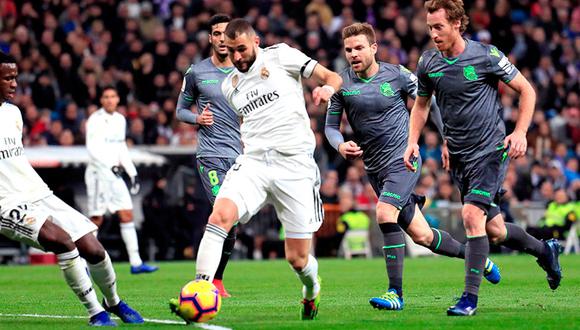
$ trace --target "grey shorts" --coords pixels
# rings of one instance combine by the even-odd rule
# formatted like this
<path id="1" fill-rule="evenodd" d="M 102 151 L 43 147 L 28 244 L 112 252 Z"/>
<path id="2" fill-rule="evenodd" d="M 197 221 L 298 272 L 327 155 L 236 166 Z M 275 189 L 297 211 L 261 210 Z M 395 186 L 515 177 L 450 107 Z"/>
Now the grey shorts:
<path id="1" fill-rule="evenodd" d="M 203 188 L 209 201 L 213 205 L 216 197 L 219 191 L 228 170 L 232 167 L 235 162 L 236 158 L 197 158 L 197 167 L 201 180 Z"/>
<path id="2" fill-rule="evenodd" d="M 400 210 L 410 202 L 410 197 L 420 176 L 420 170 L 422 162 L 420 157 L 417 158 L 417 171 L 413 172 L 410 171 L 406 168 L 402 158 L 393 162 L 377 173 L 368 173 L 368 177 L 371 184 L 380 201 L 394 206 Z"/>
<path id="3" fill-rule="evenodd" d="M 451 175 L 454 182 L 460 190 L 462 202 L 473 204 L 481 208 L 486 212 L 495 207 L 498 203 L 501 196 L 501 188 L 507 171 L 509 160 L 507 156 L 507 150 L 499 149 L 483 156 L 476 160 L 465 162 L 451 159 Z"/>

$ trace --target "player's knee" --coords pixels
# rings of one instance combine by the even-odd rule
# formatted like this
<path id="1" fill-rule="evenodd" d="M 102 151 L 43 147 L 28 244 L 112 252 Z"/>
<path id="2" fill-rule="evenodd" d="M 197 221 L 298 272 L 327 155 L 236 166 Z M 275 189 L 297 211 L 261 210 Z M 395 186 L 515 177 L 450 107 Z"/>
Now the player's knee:
<path id="1" fill-rule="evenodd" d="M 376 215 L 377 223 L 396 223 L 399 212 L 395 207 L 389 204 L 380 202 L 377 204 Z"/>
<path id="2" fill-rule="evenodd" d="M 488 236 L 489 239 L 492 244 L 497 244 L 495 245 L 502 243 L 505 239 L 507 233 L 505 227 L 505 226 L 502 228 L 498 226 L 492 226 L 487 226 L 486 229 Z"/>
<path id="3" fill-rule="evenodd" d="M 465 228 L 468 231 L 485 229 L 485 221 L 486 215 L 484 211 L 480 207 L 470 204 L 466 204 L 462 210 L 462 216 Z"/>
<path id="4" fill-rule="evenodd" d="M 48 220 L 42 227 L 39 233 L 38 240 L 41 245 L 47 250 L 56 254 L 68 252 L 74 250 L 75 246 L 71 238 L 64 230 Z"/>
<path id="5" fill-rule="evenodd" d="M 286 254 L 286 259 L 291 266 L 291 267 L 297 271 L 300 271 L 305 268 L 308 261 L 308 253 L 305 254 L 293 253 L 290 252 Z"/>
<path id="6" fill-rule="evenodd" d="M 91 216 L 90 219 L 97 227 L 100 227 L 103 223 L 103 216 Z"/>
<path id="7" fill-rule="evenodd" d="M 415 243 L 424 246 L 429 246 L 433 240 L 433 233 L 430 229 L 427 231 L 417 233 L 413 233 L 412 232 L 411 237 Z"/>
<path id="8" fill-rule="evenodd" d="M 234 203 L 230 201 L 230 203 L 222 203 L 222 200 L 218 200 L 221 202 L 216 203 L 212 212 L 207 222 L 226 229 L 229 231 L 237 219 L 237 211 L 236 207 Z"/>
<path id="9" fill-rule="evenodd" d="M 131 210 L 120 210 L 122 211 L 118 211 L 119 222 L 124 223 L 132 222 L 133 220 L 133 215 Z"/>
<path id="10" fill-rule="evenodd" d="M 79 254 L 91 264 L 96 264 L 100 262 L 105 259 L 106 252 L 104 248 L 92 233 L 88 233 L 80 239 L 75 242 L 75 244 L 79 250 Z"/>

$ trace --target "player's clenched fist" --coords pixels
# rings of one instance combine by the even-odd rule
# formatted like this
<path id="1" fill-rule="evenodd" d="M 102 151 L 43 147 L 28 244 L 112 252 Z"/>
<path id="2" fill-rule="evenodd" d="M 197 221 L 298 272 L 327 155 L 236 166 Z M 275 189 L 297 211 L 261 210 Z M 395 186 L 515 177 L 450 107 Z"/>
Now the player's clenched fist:
<path id="1" fill-rule="evenodd" d="M 339 153 L 346 159 L 350 160 L 355 159 L 361 156 L 362 156 L 363 152 L 359 146 L 353 141 L 348 141 L 339 145 Z"/>
<path id="2" fill-rule="evenodd" d="M 214 123 L 213 116 L 212 112 L 209 110 L 210 106 L 209 102 L 204 108 L 202 112 L 197 118 L 197 122 L 199 125 L 208 126 L 213 124 Z"/>
<path id="3" fill-rule="evenodd" d="M 417 159 L 419 155 L 419 146 L 416 144 L 409 144 L 404 154 L 403 158 L 405 165 L 407 169 L 413 172 L 417 171 Z"/>
<path id="4" fill-rule="evenodd" d="M 318 105 L 322 102 L 327 102 L 331 98 L 335 91 L 334 88 L 328 85 L 323 85 L 325 86 L 319 86 L 314 89 L 312 93 L 315 106 L 316 105 Z"/>

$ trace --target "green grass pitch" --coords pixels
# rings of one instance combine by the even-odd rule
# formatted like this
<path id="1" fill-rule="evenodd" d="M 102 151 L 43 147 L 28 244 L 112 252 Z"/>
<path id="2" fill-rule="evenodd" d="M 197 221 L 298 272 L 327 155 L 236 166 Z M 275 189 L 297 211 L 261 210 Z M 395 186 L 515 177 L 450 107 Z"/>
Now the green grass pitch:
<path id="1" fill-rule="evenodd" d="M 319 262 L 322 281 L 322 297 L 318 321 L 299 321 L 300 284 L 285 261 L 234 261 L 227 267 L 225 283 L 234 297 L 224 300 L 221 312 L 211 325 L 236 329 L 452 329 L 460 328 L 501 329 L 580 329 L 580 256 L 561 256 L 564 277 L 561 287 L 553 293 L 549 288 L 543 272 L 530 256 L 493 256 L 494 261 L 501 267 L 502 282 L 495 287 L 484 280 L 481 288 L 478 315 L 470 318 L 454 318 L 446 316 L 446 308 L 454 303 L 454 298 L 461 294 L 463 282 L 463 261 L 444 257 L 411 259 L 405 260 L 405 310 L 396 312 L 374 310 L 368 303 L 369 298 L 385 290 L 385 266 L 382 259 L 344 261 L 340 259 L 323 259 Z M 86 326 L 87 320 L 84 310 L 67 287 L 57 266 L 0 266 L 0 329 L 76 329 Z M 156 274 L 130 275 L 128 264 L 116 264 L 119 291 L 123 299 L 142 313 L 145 318 L 178 321 L 167 309 L 168 298 L 176 297 L 181 286 L 192 278 L 195 270 L 193 262 L 160 263 L 161 269 Z M 179 328 L 183 325 L 149 323 L 134 328 Z M 68 317 L 59 319 L 45 317 L 35 318 L 22 314 L 35 314 Z"/>

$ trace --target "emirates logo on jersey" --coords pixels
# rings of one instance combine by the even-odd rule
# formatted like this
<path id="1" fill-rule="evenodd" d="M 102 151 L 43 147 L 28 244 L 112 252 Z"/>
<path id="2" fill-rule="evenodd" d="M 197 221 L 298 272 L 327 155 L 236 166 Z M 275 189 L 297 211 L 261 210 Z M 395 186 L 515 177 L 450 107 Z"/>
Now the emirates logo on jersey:
<path id="1" fill-rule="evenodd" d="M 265 80 L 266 79 L 268 78 L 270 74 L 266 67 L 262 67 L 261 72 L 260 70 L 260 75 L 261 79 Z"/>
<path id="2" fill-rule="evenodd" d="M 257 109 L 270 103 L 275 101 L 281 97 L 276 90 L 272 92 L 268 93 L 252 99 L 250 99 L 248 103 L 239 110 L 244 116 L 248 115 L 248 114 Z"/>

